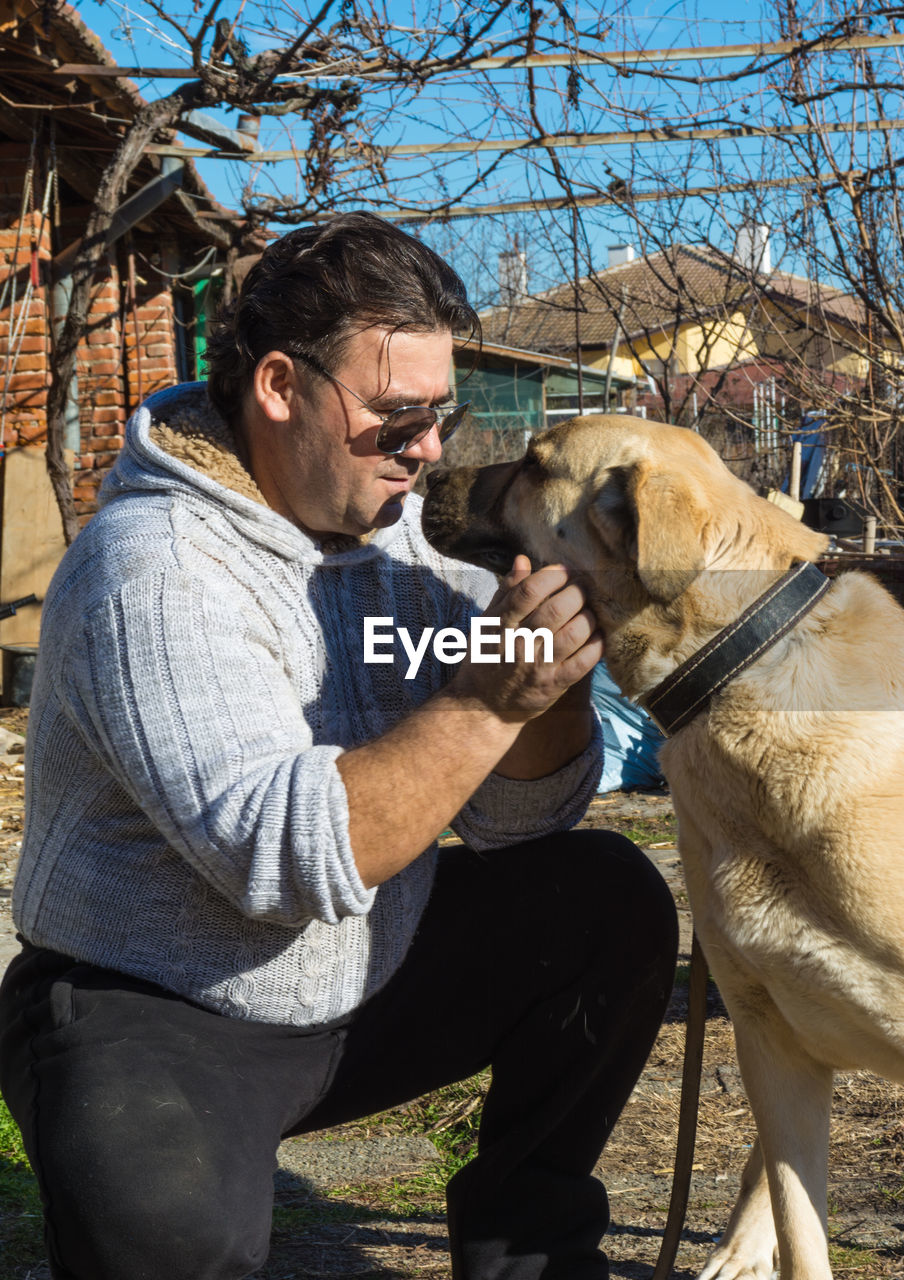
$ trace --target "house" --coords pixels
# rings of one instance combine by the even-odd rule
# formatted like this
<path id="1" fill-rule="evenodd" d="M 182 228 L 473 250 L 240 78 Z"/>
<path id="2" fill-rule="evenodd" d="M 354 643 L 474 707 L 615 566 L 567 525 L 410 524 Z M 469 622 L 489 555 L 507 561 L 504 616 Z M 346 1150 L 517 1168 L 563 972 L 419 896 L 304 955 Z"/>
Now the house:
<path id="1" fill-rule="evenodd" d="M 43 592 L 64 549 L 59 518 L 44 466 L 45 412 L 56 334 L 68 307 L 73 246 L 82 235 L 101 174 L 143 100 L 135 85 L 123 77 L 92 75 L 79 67 L 116 64 L 71 6 L 58 0 L 0 0 L 0 337 L 0 603 Z M 139 402 L 157 387 L 196 377 L 210 283 L 226 259 L 263 248 L 260 235 L 251 235 L 239 215 L 217 204 L 191 162 L 145 154 L 128 181 L 103 264 L 93 281 L 87 335 L 80 349 L 76 389 L 69 405 L 66 446 L 74 468 L 74 498 L 82 523 L 95 511 L 98 488 L 121 448 L 126 418 Z M 0 644 L 34 644 L 41 611 L 33 606 L 0 623 Z M 59 75 L 58 69 L 72 66 L 72 75 Z"/>
<path id="2" fill-rule="evenodd" d="M 823 422 L 832 407 L 859 393 L 870 375 L 868 328 L 862 304 L 848 294 L 799 276 L 770 269 L 767 238 L 751 229 L 732 257 L 707 246 L 677 245 L 639 257 L 628 245 L 612 247 L 607 268 L 534 295 L 505 290 L 501 304 L 481 314 L 486 339 L 572 357 L 598 372 L 635 380 L 636 392 L 626 398 L 631 411 L 701 429 L 731 462 L 748 463 L 748 478 L 774 483 L 786 465 L 782 446 L 806 414 Z"/>
<path id="3" fill-rule="evenodd" d="M 449 459 L 458 463 L 466 460 L 460 456 L 463 446 L 469 446 L 468 462 L 493 462 L 520 455 L 530 434 L 578 413 L 580 404 L 585 412 L 600 412 L 604 402 L 617 406 L 634 390 L 636 380 L 632 372 L 608 378 L 606 373 L 586 365 L 578 365 L 569 354 L 552 354 L 541 349 L 530 350 L 485 340 L 478 352 L 469 340 L 455 338 L 454 366 L 457 401 L 470 401 L 470 432 L 462 433 L 446 448 Z"/>

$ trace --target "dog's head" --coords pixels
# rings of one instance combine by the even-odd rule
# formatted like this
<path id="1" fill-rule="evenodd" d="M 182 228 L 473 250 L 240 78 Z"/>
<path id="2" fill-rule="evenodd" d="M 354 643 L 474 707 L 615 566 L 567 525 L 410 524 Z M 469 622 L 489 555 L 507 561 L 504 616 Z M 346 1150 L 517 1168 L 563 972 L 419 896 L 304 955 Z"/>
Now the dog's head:
<path id="1" fill-rule="evenodd" d="M 688 429 L 630 417 L 606 415 L 569 420 L 534 437 L 523 458 L 513 463 L 432 473 L 422 522 L 428 540 L 442 552 L 501 573 L 509 568 L 517 551 L 529 555 L 535 566 L 563 562 L 585 578 L 590 599 L 606 632 L 652 606 L 678 619 L 677 603 L 696 595 L 691 589 L 705 570 L 786 570 L 795 559 L 814 559 L 825 549 L 826 539 L 808 529 L 778 507 L 762 499 L 732 473 L 702 437 Z"/>

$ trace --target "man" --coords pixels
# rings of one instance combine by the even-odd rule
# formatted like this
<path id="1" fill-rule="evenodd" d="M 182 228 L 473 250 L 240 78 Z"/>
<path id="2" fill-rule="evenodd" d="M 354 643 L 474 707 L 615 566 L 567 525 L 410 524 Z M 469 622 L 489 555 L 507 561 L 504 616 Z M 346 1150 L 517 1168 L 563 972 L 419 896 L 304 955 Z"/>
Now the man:
<path id="1" fill-rule="evenodd" d="M 562 566 L 535 572 L 521 556 L 499 589 L 489 576 L 442 559 L 422 538 L 412 484 L 462 413 L 447 409 L 453 331 L 476 324 L 460 281 L 428 248 L 373 216 L 350 215 L 288 235 L 265 252 L 210 344 L 208 384 L 159 394 L 137 412 L 97 514 L 63 560 L 46 601 L 27 752 L 28 815 L 13 910 L 25 943 L 1 990 L 2 1086 L 42 1186 L 51 1271 L 58 1280 L 236 1280 L 263 1264 L 268 1248 L 275 1150 L 282 1137 L 369 1114 L 493 1064 L 477 1158 L 449 1184 L 452 1274 L 465 1280 L 605 1277 L 606 1192 L 589 1173 L 645 1058 L 661 1018 L 675 965 L 674 909 L 660 879 L 630 843 L 612 834 L 561 833 L 580 818 L 599 777 L 598 729 L 588 707 L 588 678 L 603 649 L 581 592 Z M 425 627 L 465 627 L 482 608 L 508 626 L 547 627 L 555 639 L 549 660 L 422 662 L 411 680 L 406 657 L 366 663 L 363 637 L 369 619 L 389 619 L 417 639 Z M 450 822 L 467 844 L 438 859 L 435 839 Z"/>

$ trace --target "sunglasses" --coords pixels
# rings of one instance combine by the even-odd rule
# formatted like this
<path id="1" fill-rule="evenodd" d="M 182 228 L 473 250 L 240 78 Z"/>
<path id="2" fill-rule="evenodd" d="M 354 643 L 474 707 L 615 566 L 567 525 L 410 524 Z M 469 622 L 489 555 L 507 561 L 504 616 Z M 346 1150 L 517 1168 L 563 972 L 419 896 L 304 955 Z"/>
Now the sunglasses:
<path id="1" fill-rule="evenodd" d="M 306 356 L 296 356 L 322 376 L 339 386 L 372 412 L 382 422 L 375 441 L 378 451 L 388 455 L 400 455 L 421 440 L 436 426 L 439 432 L 440 443 L 445 443 L 462 422 L 471 402 L 466 402 L 443 408 L 420 405 L 404 406 L 384 415 L 314 360 Z"/>

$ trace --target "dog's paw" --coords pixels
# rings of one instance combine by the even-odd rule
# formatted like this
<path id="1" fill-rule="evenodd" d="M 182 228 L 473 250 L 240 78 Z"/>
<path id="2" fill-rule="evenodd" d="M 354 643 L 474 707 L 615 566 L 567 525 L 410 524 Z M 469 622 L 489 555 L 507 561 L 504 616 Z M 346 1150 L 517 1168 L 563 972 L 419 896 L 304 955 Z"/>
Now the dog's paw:
<path id="1" fill-rule="evenodd" d="M 700 1274 L 698 1280 L 777 1280 L 779 1260 L 777 1248 L 771 1243 L 752 1246 L 750 1241 L 744 1242 L 737 1240 L 733 1242 L 727 1241 L 718 1247 Z"/>

